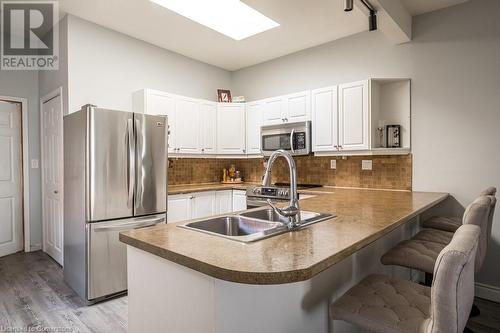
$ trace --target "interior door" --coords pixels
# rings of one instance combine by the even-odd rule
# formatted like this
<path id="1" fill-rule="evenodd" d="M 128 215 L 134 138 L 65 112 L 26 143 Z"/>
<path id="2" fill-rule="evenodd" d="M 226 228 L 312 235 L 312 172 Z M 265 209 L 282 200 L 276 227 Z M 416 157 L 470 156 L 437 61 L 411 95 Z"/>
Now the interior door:
<path id="1" fill-rule="evenodd" d="M 129 217 L 133 216 L 133 205 L 135 170 L 130 165 L 135 166 L 134 160 L 135 156 L 134 147 L 135 141 L 134 136 L 133 113 L 101 109 L 91 107 L 90 112 L 90 151 L 89 162 L 90 168 L 89 172 L 90 190 L 90 218 L 91 222 L 106 220 Z"/>
<path id="2" fill-rule="evenodd" d="M 42 103 L 42 151 L 43 203 L 43 224 L 44 230 L 43 249 L 47 253 L 60 264 L 63 265 L 63 175 L 63 113 L 61 103 L 61 95 Z"/>
<path id="3" fill-rule="evenodd" d="M 167 125 L 167 118 L 164 116 L 158 116 L 139 114 L 134 114 L 135 129 L 136 137 L 136 169 L 134 209 L 134 215 L 138 216 L 165 212 L 167 203 Z"/>
<path id="4" fill-rule="evenodd" d="M 22 168 L 21 129 L 21 105 L 18 103 L 13 103 L 0 100 L 0 204 L 0 256 L 6 255 L 23 250 L 22 201 L 22 189 L 21 172 Z"/>

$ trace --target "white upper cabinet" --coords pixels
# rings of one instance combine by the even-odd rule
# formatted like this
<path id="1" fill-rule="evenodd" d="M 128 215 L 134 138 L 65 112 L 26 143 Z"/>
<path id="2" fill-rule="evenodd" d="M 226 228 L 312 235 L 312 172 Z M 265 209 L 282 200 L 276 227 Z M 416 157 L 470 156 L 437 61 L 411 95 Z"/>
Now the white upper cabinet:
<path id="1" fill-rule="evenodd" d="M 368 80 L 339 85 L 339 104 L 338 108 L 339 112 L 339 146 L 340 150 L 370 150 L 369 121 L 369 87 Z"/>
<path id="2" fill-rule="evenodd" d="M 312 113 L 311 117 L 312 121 L 312 148 L 313 152 L 330 151 L 335 151 L 338 147 L 338 105 L 337 86 L 333 86 L 314 90 L 311 92 L 312 104 Z"/>
<path id="3" fill-rule="evenodd" d="M 135 112 L 156 115 L 167 115 L 168 119 L 169 136 L 168 145 L 168 153 L 175 153 L 176 143 L 176 119 L 177 121 L 176 112 L 176 96 L 174 95 L 158 91 L 146 89 L 134 93 L 133 98 L 133 111 Z"/>
<path id="4" fill-rule="evenodd" d="M 299 122 L 305 121 L 310 119 L 310 115 L 311 103 L 310 99 L 311 95 L 309 90 L 301 92 L 275 97 L 269 98 L 262 101 L 263 105 L 263 125 L 271 125 L 284 123 Z"/>
<path id="5" fill-rule="evenodd" d="M 311 91 L 304 91 L 302 92 L 287 95 L 284 97 L 285 103 L 285 111 L 284 116 L 285 122 L 302 122 L 310 119 L 311 101 L 310 103 Z"/>
<path id="6" fill-rule="evenodd" d="M 183 97 L 176 98 L 176 123 L 175 127 L 176 133 L 176 153 L 193 154 L 201 152 L 200 145 L 200 134 L 199 130 L 200 122 L 200 102 L 194 99 Z"/>
<path id="7" fill-rule="evenodd" d="M 200 102 L 200 123 L 199 125 L 200 143 L 201 154 L 215 154 L 217 148 L 216 144 L 217 112 L 217 103 L 213 102 L 205 101 Z"/>
<path id="8" fill-rule="evenodd" d="M 214 102 L 186 97 L 149 89 L 144 89 L 133 94 L 133 108 L 134 112 L 156 115 L 167 115 L 169 127 L 169 154 L 176 155 L 185 155 L 216 154 L 216 103 Z"/>
<path id="9" fill-rule="evenodd" d="M 262 101 L 263 105 L 263 125 L 269 125 L 280 124 L 284 122 L 284 114 L 285 102 L 283 97 L 275 97 L 273 98 L 269 98 Z"/>
<path id="10" fill-rule="evenodd" d="M 217 103 L 217 153 L 223 155 L 240 155 L 246 153 L 246 129 L 245 104 L 241 103 Z"/>
<path id="11" fill-rule="evenodd" d="M 246 108 L 246 136 L 247 154 L 261 154 L 261 146 L 260 127 L 262 126 L 263 114 L 263 104 L 260 100 L 256 102 L 247 103 Z"/>

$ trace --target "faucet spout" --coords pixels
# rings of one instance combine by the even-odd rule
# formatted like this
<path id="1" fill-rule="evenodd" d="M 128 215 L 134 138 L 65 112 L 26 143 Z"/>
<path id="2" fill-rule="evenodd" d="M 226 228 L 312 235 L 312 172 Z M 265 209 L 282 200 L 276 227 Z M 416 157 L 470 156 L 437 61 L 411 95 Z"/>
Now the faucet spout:
<path id="1" fill-rule="evenodd" d="M 277 158 L 281 156 L 287 161 L 289 167 L 290 185 L 290 199 L 289 206 L 284 208 L 279 208 L 274 205 L 271 200 L 267 200 L 268 204 L 272 207 L 277 214 L 288 218 L 288 222 L 287 226 L 289 229 L 293 229 L 297 227 L 301 224 L 297 185 L 297 170 L 295 162 L 291 154 L 283 150 L 277 150 L 271 154 L 267 164 L 263 179 L 262 186 L 266 187 L 270 186 L 271 180 L 271 173 L 273 165 Z"/>

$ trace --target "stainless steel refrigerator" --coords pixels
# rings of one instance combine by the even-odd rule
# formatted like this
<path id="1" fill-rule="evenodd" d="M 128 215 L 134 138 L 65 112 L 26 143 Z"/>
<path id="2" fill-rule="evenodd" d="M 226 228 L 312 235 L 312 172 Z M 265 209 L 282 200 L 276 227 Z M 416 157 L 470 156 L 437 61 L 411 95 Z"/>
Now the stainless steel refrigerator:
<path id="1" fill-rule="evenodd" d="M 84 105 L 81 110 L 64 117 L 64 279 L 88 304 L 126 292 L 127 287 L 126 246 L 117 239 L 121 231 L 152 226 L 166 221 L 167 198 L 167 150 L 168 130 L 167 117 L 102 109 L 91 105 Z"/>

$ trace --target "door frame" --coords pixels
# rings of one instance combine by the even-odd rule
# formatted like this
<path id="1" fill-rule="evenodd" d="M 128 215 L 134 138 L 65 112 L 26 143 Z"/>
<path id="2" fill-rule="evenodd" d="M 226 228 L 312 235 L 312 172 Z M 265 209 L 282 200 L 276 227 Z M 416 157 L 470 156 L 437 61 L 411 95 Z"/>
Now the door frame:
<path id="1" fill-rule="evenodd" d="M 45 214 L 44 193 L 45 189 L 44 182 L 44 178 L 43 167 L 42 162 L 44 154 L 43 143 L 44 132 L 43 127 L 43 104 L 54 98 L 59 96 L 61 100 L 61 114 L 64 118 L 63 90 L 62 85 L 54 90 L 45 95 L 40 98 L 39 110 L 40 114 L 40 144 L 41 148 L 40 155 L 41 184 L 42 222 L 42 251 L 45 252 L 46 250 L 45 246 L 46 232 Z M 64 191 L 62 195 L 64 198 Z M 64 202 L 63 204 L 63 210 L 64 208 Z"/>
<path id="2" fill-rule="evenodd" d="M 30 211 L 29 188 L 29 142 L 28 135 L 29 131 L 28 104 L 28 98 L 0 95 L 0 99 L 6 101 L 20 103 L 21 105 L 21 128 L 22 164 L 22 175 L 21 179 L 22 183 L 22 204 L 23 234 L 24 243 L 23 246 L 25 252 L 31 252 L 30 229 L 30 222 L 29 215 Z"/>

